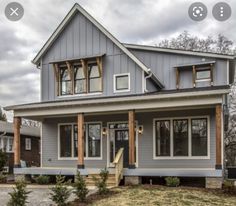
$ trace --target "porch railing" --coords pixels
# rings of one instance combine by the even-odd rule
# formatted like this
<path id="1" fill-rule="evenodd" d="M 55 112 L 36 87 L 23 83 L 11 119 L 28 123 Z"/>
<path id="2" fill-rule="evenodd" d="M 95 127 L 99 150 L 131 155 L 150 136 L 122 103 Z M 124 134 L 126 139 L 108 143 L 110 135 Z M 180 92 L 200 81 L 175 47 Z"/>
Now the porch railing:
<path id="1" fill-rule="evenodd" d="M 117 154 L 116 155 L 114 160 L 113 163 L 115 167 L 115 174 L 116 186 L 118 186 L 120 182 L 123 178 L 123 154 L 124 148 L 120 148 Z"/>

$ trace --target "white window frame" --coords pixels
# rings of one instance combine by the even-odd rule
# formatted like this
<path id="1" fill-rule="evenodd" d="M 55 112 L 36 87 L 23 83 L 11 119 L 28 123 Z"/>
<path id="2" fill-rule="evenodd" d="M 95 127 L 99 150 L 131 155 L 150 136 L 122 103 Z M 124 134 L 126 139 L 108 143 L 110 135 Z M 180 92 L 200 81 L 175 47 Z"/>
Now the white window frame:
<path id="1" fill-rule="evenodd" d="M 170 159 L 210 159 L 210 138 L 211 140 L 210 133 L 210 116 L 190 116 L 188 117 L 174 117 L 166 118 L 154 118 L 153 121 L 153 160 Z M 203 118 L 207 119 L 207 155 L 205 156 L 192 156 L 192 139 L 191 124 L 191 120 L 194 119 L 203 119 Z M 173 151 L 174 146 L 173 139 L 174 141 L 173 132 L 173 120 L 188 120 L 188 156 L 174 156 L 174 152 Z M 156 121 L 160 121 L 163 120 L 169 120 L 170 122 L 170 156 L 156 156 L 156 127 L 155 123 Z"/>
<path id="2" fill-rule="evenodd" d="M 57 138 L 58 144 L 58 160 L 77 160 L 78 158 L 79 157 L 74 157 L 74 134 L 73 127 L 78 124 L 74 122 L 69 122 L 71 123 L 59 123 L 58 126 L 58 140 Z M 62 126 L 63 125 L 68 125 L 72 126 L 72 140 L 71 144 L 72 152 L 72 157 L 61 157 L 60 154 L 60 126 Z M 103 144 L 102 123 L 101 121 L 96 121 L 94 122 L 86 122 L 84 123 L 85 127 L 85 130 L 87 131 L 88 125 L 91 124 L 100 124 L 101 126 L 101 136 L 100 153 L 100 157 L 88 157 L 88 132 L 86 132 L 85 131 L 86 137 L 85 135 L 86 141 L 86 146 L 85 144 L 86 153 L 85 151 L 86 156 L 84 156 L 84 160 L 103 160 Z"/>
<path id="3" fill-rule="evenodd" d="M 4 149 L 4 142 L 3 144 L 4 139 L 7 139 L 6 152 L 7 153 L 14 153 L 14 142 L 13 137 L 9 136 L 4 136 L 0 138 L 0 149 Z M 12 149 L 12 151 L 10 151 L 9 147 L 10 149 L 10 140 L 13 140 Z"/>
<path id="4" fill-rule="evenodd" d="M 27 151 L 31 151 L 32 147 L 31 148 L 32 141 L 31 143 L 31 138 L 25 138 L 25 150 Z M 29 141 L 28 144 L 29 142 L 29 147 L 27 147 L 27 141 Z"/>
<path id="5" fill-rule="evenodd" d="M 204 78 L 198 79 L 197 77 L 197 73 L 200 72 L 204 72 L 201 70 L 196 70 L 195 82 L 197 83 L 198 82 L 211 82 L 211 70 L 209 69 L 210 70 L 206 70 L 204 71 L 209 71 L 210 73 L 210 77 L 208 78 Z"/>
<path id="6" fill-rule="evenodd" d="M 113 77 L 113 92 L 115 93 L 130 92 L 130 73 L 123 73 L 121 74 L 114 74 Z M 121 77 L 119 76 L 128 76 L 128 89 L 117 90 L 116 85 L 116 83 L 117 77 Z"/>

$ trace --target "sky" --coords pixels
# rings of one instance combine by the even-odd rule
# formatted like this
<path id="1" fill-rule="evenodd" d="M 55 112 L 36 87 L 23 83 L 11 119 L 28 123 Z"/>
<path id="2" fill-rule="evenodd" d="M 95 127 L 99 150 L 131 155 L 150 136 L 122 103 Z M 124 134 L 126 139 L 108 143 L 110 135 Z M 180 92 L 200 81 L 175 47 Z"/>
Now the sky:
<path id="1" fill-rule="evenodd" d="M 6 5 L 13 1 L 5 0 L 0 0 L 0 105 L 3 106 L 40 101 L 39 91 L 40 87 L 39 81 L 40 79 L 40 72 L 31 61 L 55 29 L 76 2 L 82 6 L 120 41 L 126 43 L 133 43 L 151 45 L 155 45 L 165 38 L 171 38 L 176 36 L 185 30 L 189 31 L 192 34 L 200 37 L 215 36 L 220 33 L 225 35 L 236 43 L 236 0 L 224 0 L 230 4 L 232 11 L 232 15 L 230 19 L 225 22 L 220 22 L 214 19 L 212 15 L 212 9 L 214 5 L 221 1 L 211 0 L 207 0 L 201 1 L 208 7 L 208 16 L 203 22 L 196 22 L 190 19 L 188 15 L 188 9 L 191 4 L 195 2 L 191 0 L 37 0 L 15 0 L 23 5 L 25 12 L 23 17 L 20 21 L 14 22 L 9 21 L 5 16 L 4 11 Z"/>

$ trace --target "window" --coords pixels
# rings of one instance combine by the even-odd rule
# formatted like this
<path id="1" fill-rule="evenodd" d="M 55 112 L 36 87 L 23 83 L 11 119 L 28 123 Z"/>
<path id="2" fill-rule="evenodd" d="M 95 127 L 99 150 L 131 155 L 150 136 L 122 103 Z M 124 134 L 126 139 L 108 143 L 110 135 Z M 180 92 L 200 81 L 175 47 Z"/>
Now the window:
<path id="1" fill-rule="evenodd" d="M 174 149 L 174 156 L 188 156 L 188 120 L 174 120 L 173 123 L 173 131 Z"/>
<path id="2" fill-rule="evenodd" d="M 9 138 L 8 141 L 8 152 L 13 152 L 13 138 Z"/>
<path id="3" fill-rule="evenodd" d="M 77 124 L 74 123 L 72 124 L 59 125 L 59 153 L 59 157 L 62 158 L 74 158 L 78 157 L 78 129 Z M 102 127 L 101 123 L 87 123 L 85 124 L 84 139 L 84 157 L 87 158 L 100 158 L 101 156 L 101 150 L 102 146 L 101 143 L 102 131 Z"/>
<path id="4" fill-rule="evenodd" d="M 176 118 L 162 119 L 158 120 L 154 120 L 154 149 L 153 151 L 154 159 L 163 158 L 202 158 L 204 159 L 209 158 L 210 148 L 209 141 L 210 135 L 209 126 L 209 117 L 197 117 L 193 118 L 189 117 L 184 119 Z"/>
<path id="5" fill-rule="evenodd" d="M 0 140 L 0 149 L 7 152 L 8 153 L 12 153 L 13 151 L 13 137 L 3 136 L 5 137 L 1 137 Z"/>
<path id="6" fill-rule="evenodd" d="M 125 92 L 130 91 L 130 74 L 121 74 L 117 75 L 114 75 L 114 92 Z"/>
<path id="7" fill-rule="evenodd" d="M 166 120 L 159 120 L 161 121 L 156 121 L 156 156 L 170 156 L 170 121 Z"/>
<path id="8" fill-rule="evenodd" d="M 100 156 L 101 150 L 100 152 L 101 144 L 101 125 L 99 124 L 88 124 L 88 128 L 87 126 L 88 132 L 88 157 L 100 157 Z"/>
<path id="9" fill-rule="evenodd" d="M 25 150 L 31 150 L 31 139 L 29 138 L 25 138 Z"/>
<path id="10" fill-rule="evenodd" d="M 211 74 L 210 70 L 197 70 L 196 73 L 196 81 L 210 81 L 211 79 Z"/>
<path id="11" fill-rule="evenodd" d="M 75 86 L 74 91 L 75 89 L 75 94 L 87 93 L 86 92 L 86 72 L 83 68 L 82 66 L 77 66 L 73 69 L 75 69 L 75 84 L 74 84 Z"/>
<path id="12" fill-rule="evenodd" d="M 88 67 L 88 76 L 89 82 L 88 87 L 89 93 L 96 92 L 101 92 L 102 90 L 102 84 L 101 71 L 99 69 L 97 64 L 89 64 Z"/>
<path id="13" fill-rule="evenodd" d="M 192 156 L 206 156 L 207 154 L 207 119 L 192 119 L 191 125 L 192 139 Z"/>
<path id="14" fill-rule="evenodd" d="M 60 81 L 61 95 L 67 95 L 71 94 L 71 81 L 69 71 L 67 67 L 61 67 L 60 70 Z"/>

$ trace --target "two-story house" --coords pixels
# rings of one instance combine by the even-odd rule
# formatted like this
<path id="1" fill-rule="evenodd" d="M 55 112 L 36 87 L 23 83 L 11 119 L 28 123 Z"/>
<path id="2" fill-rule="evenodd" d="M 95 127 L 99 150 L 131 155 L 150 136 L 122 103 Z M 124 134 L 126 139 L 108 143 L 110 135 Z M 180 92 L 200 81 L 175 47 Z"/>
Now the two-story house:
<path id="1" fill-rule="evenodd" d="M 233 56 L 209 53 L 186 51 L 122 43 L 118 40 L 79 5 L 75 4 L 61 23 L 42 48 L 32 62 L 40 69 L 41 83 L 41 102 L 6 107 L 5 109 L 14 111 L 15 174 L 53 174 L 74 175 L 78 169 L 83 175 L 98 174 L 102 168 L 107 167 L 111 174 L 115 175 L 117 182 L 124 176 L 126 182 L 138 183 L 143 176 L 169 176 L 192 177 L 205 177 L 207 187 L 214 181 L 220 184 L 222 178 L 223 164 L 224 112 L 227 108 L 227 96 L 229 92 L 229 86 L 233 81 L 235 65 Z M 20 134 L 20 121 L 22 117 L 42 122 L 41 168 L 19 168 L 20 154 L 19 144 Z"/>

